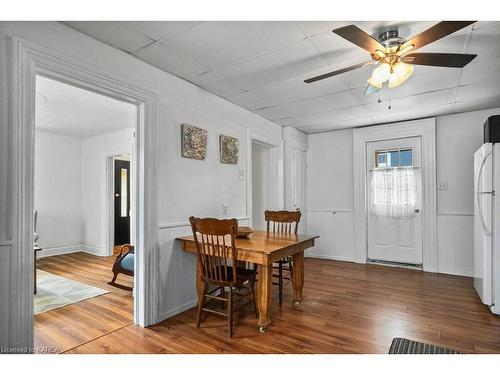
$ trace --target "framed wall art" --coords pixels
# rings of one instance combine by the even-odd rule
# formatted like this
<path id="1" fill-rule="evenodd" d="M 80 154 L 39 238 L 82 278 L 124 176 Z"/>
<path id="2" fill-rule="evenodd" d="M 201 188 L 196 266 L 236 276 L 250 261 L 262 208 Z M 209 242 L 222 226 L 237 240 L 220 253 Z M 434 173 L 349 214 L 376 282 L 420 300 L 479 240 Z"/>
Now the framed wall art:
<path id="1" fill-rule="evenodd" d="M 237 164 L 239 155 L 239 142 L 237 138 L 229 136 L 224 135 L 220 135 L 219 141 L 220 143 L 220 162 L 224 164 Z"/>
<path id="2" fill-rule="evenodd" d="M 181 153 L 183 157 L 195 159 L 199 160 L 203 160 L 206 158 L 207 150 L 207 130 L 188 124 L 181 124 Z"/>

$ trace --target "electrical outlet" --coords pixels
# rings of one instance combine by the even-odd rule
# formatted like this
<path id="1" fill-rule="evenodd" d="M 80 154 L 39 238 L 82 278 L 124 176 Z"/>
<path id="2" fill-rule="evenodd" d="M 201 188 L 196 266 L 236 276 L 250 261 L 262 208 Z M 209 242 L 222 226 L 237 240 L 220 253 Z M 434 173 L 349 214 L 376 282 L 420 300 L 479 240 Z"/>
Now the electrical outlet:
<path id="1" fill-rule="evenodd" d="M 240 170 L 239 173 L 239 177 L 240 181 L 244 181 L 244 170 Z"/>
<path id="2" fill-rule="evenodd" d="M 438 190 L 445 191 L 443 190 L 448 190 L 448 186 L 447 182 L 442 182 L 444 183 L 439 183 L 437 189 Z"/>
<path id="3" fill-rule="evenodd" d="M 228 211 L 228 204 L 225 204 L 224 202 L 223 207 L 223 215 L 227 215 Z"/>

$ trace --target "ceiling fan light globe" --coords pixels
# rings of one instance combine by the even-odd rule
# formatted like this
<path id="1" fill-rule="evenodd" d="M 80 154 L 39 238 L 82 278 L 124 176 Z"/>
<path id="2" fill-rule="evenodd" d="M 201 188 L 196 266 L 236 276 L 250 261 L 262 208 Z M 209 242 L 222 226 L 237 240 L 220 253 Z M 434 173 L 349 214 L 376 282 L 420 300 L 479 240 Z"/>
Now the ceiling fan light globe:
<path id="1" fill-rule="evenodd" d="M 380 82 L 380 85 L 388 80 L 390 76 L 391 72 L 391 68 L 389 64 L 387 63 L 383 63 L 373 70 L 371 78 L 374 82 Z"/>
<path id="2" fill-rule="evenodd" d="M 388 86 L 390 88 L 394 88 L 400 85 L 406 81 L 410 77 L 414 70 L 414 66 L 410 64 L 407 64 L 400 62 L 395 63 L 392 68 L 392 73 L 390 74 Z"/>

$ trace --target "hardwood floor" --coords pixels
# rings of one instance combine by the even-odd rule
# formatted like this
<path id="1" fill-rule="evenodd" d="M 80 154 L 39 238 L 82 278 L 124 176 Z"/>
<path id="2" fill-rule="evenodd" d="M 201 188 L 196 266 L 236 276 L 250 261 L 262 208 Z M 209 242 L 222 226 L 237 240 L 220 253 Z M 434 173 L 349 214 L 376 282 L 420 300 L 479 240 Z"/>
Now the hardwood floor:
<path id="1" fill-rule="evenodd" d="M 133 320 L 133 300 L 131 292 L 114 287 L 107 284 L 112 278 L 111 268 L 115 257 L 100 257 L 81 252 L 70 254 L 47 257 L 37 260 L 37 268 L 53 274 L 108 290 L 110 293 L 89 299 L 43 313 L 35 315 L 35 347 L 42 351 L 47 347 L 56 348 L 56 352 L 64 352 L 78 346 L 131 324 Z M 129 287 L 133 286 L 133 278 L 125 275 L 119 275 L 117 282 Z"/>
<path id="2" fill-rule="evenodd" d="M 250 308 L 236 316 L 233 339 L 227 339 L 226 319 L 211 314 L 204 317 L 199 332 L 195 327 L 195 308 L 145 330 L 132 324 L 72 349 L 69 353 L 387 353 L 393 338 L 402 337 L 451 348 L 468 353 L 500 353 L 500 317 L 493 316 L 477 297 L 470 278 L 427 273 L 406 269 L 314 259 L 305 259 L 305 275 L 304 300 L 298 309 L 291 307 L 292 290 L 289 286 L 284 289 L 284 300 L 282 308 L 278 306 L 277 291 L 273 290 L 274 295 L 272 318 L 273 323 L 265 334 L 260 334 L 256 328 L 256 320 Z"/>

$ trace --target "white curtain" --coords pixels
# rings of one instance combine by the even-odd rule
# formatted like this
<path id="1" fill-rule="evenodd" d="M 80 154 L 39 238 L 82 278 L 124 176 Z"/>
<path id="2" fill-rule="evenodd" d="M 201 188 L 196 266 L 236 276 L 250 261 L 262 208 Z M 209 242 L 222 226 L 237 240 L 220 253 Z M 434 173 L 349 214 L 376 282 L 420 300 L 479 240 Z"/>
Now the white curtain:
<path id="1" fill-rule="evenodd" d="M 395 218 L 415 215 L 415 211 L 417 202 L 417 181 L 419 180 L 417 175 L 418 171 L 411 167 L 399 167 L 397 168 L 377 169 L 372 171 L 372 179 L 370 191 L 370 211 L 372 215 L 391 217 Z"/>

